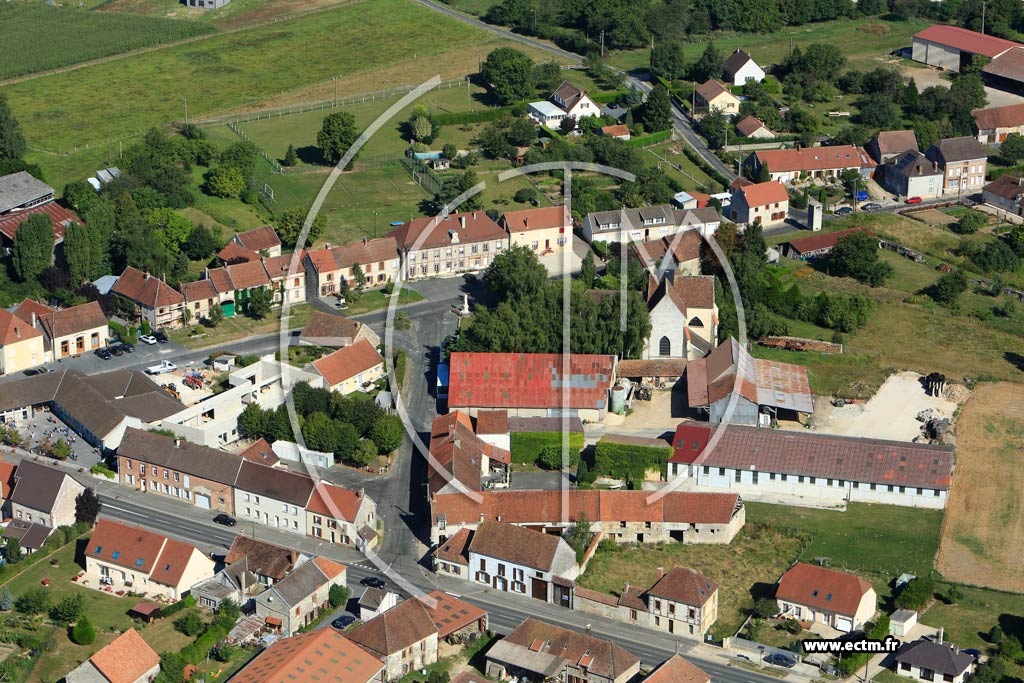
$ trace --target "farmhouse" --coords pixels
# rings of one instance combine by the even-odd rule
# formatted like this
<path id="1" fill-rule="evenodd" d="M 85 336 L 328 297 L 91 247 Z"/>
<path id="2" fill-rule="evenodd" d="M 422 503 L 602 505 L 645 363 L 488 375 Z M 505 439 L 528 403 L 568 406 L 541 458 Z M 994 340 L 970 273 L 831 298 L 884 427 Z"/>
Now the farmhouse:
<path id="1" fill-rule="evenodd" d="M 453 352 L 450 356 L 449 410 L 462 410 L 475 417 L 479 410 L 496 409 L 507 410 L 510 417 L 574 417 L 593 422 L 603 420 L 607 412 L 610 390 L 615 378 L 615 356 L 574 354 L 566 358 L 558 354 L 486 353 Z"/>
<path id="2" fill-rule="evenodd" d="M 730 403 L 735 399 L 735 406 L 727 421 L 734 425 L 753 425 L 767 426 L 777 420 L 780 411 L 790 419 L 813 412 L 813 401 L 807 369 L 802 366 L 754 358 L 733 337 L 720 345 L 707 356 L 689 362 L 686 371 L 688 400 L 690 407 L 707 413 L 710 423 L 724 422 Z"/>
<path id="3" fill-rule="evenodd" d="M 792 240 L 785 244 L 784 255 L 790 258 L 808 260 L 828 255 L 840 239 L 851 234 L 863 231 L 864 227 L 856 227 L 837 231 L 818 234 Z"/>
<path id="4" fill-rule="evenodd" d="M 146 321 L 155 329 L 167 327 L 174 328 L 183 324 L 183 312 L 185 308 L 185 297 L 161 279 L 128 266 L 122 273 L 110 291 L 126 299 L 134 304 L 136 314 Z"/>
<path id="5" fill-rule="evenodd" d="M 703 113 L 708 113 L 716 109 L 727 116 L 733 116 L 738 113 L 740 101 L 730 90 L 716 79 L 710 79 L 696 88 L 696 109 Z"/>
<path id="6" fill-rule="evenodd" d="M 385 376 L 384 359 L 370 341 L 365 339 L 339 349 L 307 366 L 306 370 L 322 377 L 325 387 L 332 391 L 345 395 L 358 391 L 364 391 L 373 383 Z"/>
<path id="7" fill-rule="evenodd" d="M 781 617 L 823 624 L 844 632 L 850 632 L 862 628 L 876 614 L 877 594 L 868 582 L 856 576 L 805 563 L 796 563 L 781 578 L 776 589 L 776 595 Z"/>
<path id="8" fill-rule="evenodd" d="M 682 423 L 677 429 L 673 443 L 675 450 L 668 464 L 668 479 L 691 478 L 698 490 L 728 490 L 747 497 L 770 496 L 772 500 L 785 499 L 798 504 L 838 505 L 850 501 L 940 509 L 945 506 L 953 465 L 953 447 L 831 435 L 801 431 L 765 429 L 734 425 L 720 432 L 720 440 L 712 450 L 706 448 L 715 428 L 697 423 Z"/>
<path id="9" fill-rule="evenodd" d="M 957 650 L 948 644 L 922 639 L 902 644 L 894 658 L 895 671 L 898 675 L 919 681 L 935 681 L 941 676 L 943 681 L 950 681 L 954 683 L 961 683 L 975 672 L 976 660 L 973 655 Z"/>
<path id="10" fill-rule="evenodd" d="M 983 189 L 983 201 L 987 204 L 1017 215 L 1022 215 L 1022 200 L 1024 200 L 1024 178 L 1007 174 L 986 185 Z"/>
<path id="11" fill-rule="evenodd" d="M 863 148 L 850 145 L 838 145 L 836 146 L 772 150 L 757 150 L 748 157 L 747 163 L 755 174 L 760 174 L 762 167 L 767 166 L 769 179 L 785 183 L 792 182 L 805 178 L 828 178 L 841 177 L 846 170 L 854 170 L 864 177 L 869 177 L 876 167 L 875 163 Z"/>
<path id="12" fill-rule="evenodd" d="M 943 182 L 943 173 L 936 162 L 930 160 L 923 154 L 913 149 L 911 149 L 893 158 L 892 163 L 887 163 L 883 166 L 884 172 L 883 183 L 886 189 L 899 196 L 906 197 L 918 196 L 924 198 L 933 198 L 942 194 Z"/>
<path id="13" fill-rule="evenodd" d="M 987 169 L 987 156 L 982 145 L 976 138 L 967 136 L 941 140 L 932 145 L 926 152 L 926 157 L 937 164 L 944 173 L 943 194 L 956 194 L 979 191 L 984 186 Z"/>
<path id="14" fill-rule="evenodd" d="M 395 681 L 411 671 L 420 669 L 436 662 L 438 657 L 438 628 L 421 599 L 408 599 L 370 620 L 347 632 L 346 637 L 384 662 L 383 681 Z"/>
<path id="15" fill-rule="evenodd" d="M 972 110 L 972 114 L 974 118 L 978 141 L 983 144 L 995 144 L 1003 142 L 1009 134 L 1024 134 L 1024 103 L 1012 105 Z"/>
<path id="16" fill-rule="evenodd" d="M 486 673 L 488 677 L 503 681 L 515 676 L 535 680 L 555 679 L 580 683 L 626 683 L 639 672 L 640 659 L 611 641 L 530 618 L 529 617 L 507 636 L 490 647 L 486 654 Z"/>
<path id="17" fill-rule="evenodd" d="M 659 273 L 668 270 L 676 270 L 683 275 L 699 275 L 701 253 L 704 239 L 697 230 L 684 230 L 671 237 L 665 237 L 644 241 L 630 242 L 630 254 L 646 269 Z"/>
<path id="18" fill-rule="evenodd" d="M 735 494 L 703 493 L 672 491 L 651 501 L 649 492 L 621 490 L 586 490 L 572 489 L 567 492 L 568 517 L 563 515 L 561 490 L 520 491 L 502 490 L 481 491 L 479 502 L 462 493 L 440 493 L 432 496 L 432 541 L 443 543 L 464 528 L 474 530 L 486 520 L 502 521 L 552 533 L 559 533 L 584 516 L 591 522 L 591 531 L 623 543 L 650 543 L 667 542 L 728 544 L 745 523 L 745 510 L 739 496 Z"/>
<path id="19" fill-rule="evenodd" d="M 886 164 L 908 151 L 919 151 L 916 135 L 913 130 L 895 130 L 893 131 L 880 131 L 873 136 L 866 146 L 866 150 L 879 165 Z"/>
<path id="20" fill-rule="evenodd" d="M 701 358 L 714 349 L 717 343 L 718 308 L 715 302 L 714 276 L 689 276 L 677 275 L 673 269 L 658 276 L 649 276 L 647 301 L 651 322 L 651 333 L 645 343 L 643 359 L 678 358 L 690 360 Z"/>
<path id="21" fill-rule="evenodd" d="M 333 628 L 319 628 L 287 638 L 277 639 L 231 678 L 232 683 L 278 683 L 285 680 L 297 681 L 308 680 L 314 675 L 323 683 L 368 683 L 380 681 L 384 665 L 378 659 Z"/>
<path id="22" fill-rule="evenodd" d="M 314 557 L 289 573 L 286 577 L 255 597 L 255 614 L 265 622 L 272 630 L 285 636 L 292 636 L 301 628 L 310 624 L 325 610 L 333 610 L 329 603 L 329 592 L 332 585 L 346 586 L 347 567 L 323 557 Z"/>
<path id="23" fill-rule="evenodd" d="M 688 230 L 694 230 L 704 237 L 714 234 L 720 224 L 721 219 L 716 210 L 710 207 L 682 210 L 669 205 L 649 206 L 591 213 L 585 217 L 582 227 L 583 236 L 589 242 L 618 242 L 624 244 L 633 242 L 654 240 L 672 236 Z"/>
<path id="24" fill-rule="evenodd" d="M 1015 47 L 1020 47 L 1019 43 L 954 26 L 942 25 L 933 25 L 913 35 L 912 60 L 951 71 L 960 72 L 964 67 L 969 65 L 974 56 L 978 55 L 992 59 Z"/>
<path id="25" fill-rule="evenodd" d="M 561 253 L 567 244 L 571 246 L 573 222 L 567 205 L 558 206 L 539 208 L 504 213 L 501 219 L 501 225 L 508 233 L 511 246 L 524 246 L 541 255 Z"/>
<path id="26" fill-rule="evenodd" d="M 85 551 L 86 578 L 91 586 L 102 588 L 105 584 L 115 590 L 127 590 L 178 601 L 195 585 L 214 576 L 214 562 L 196 547 L 135 526 L 102 517 L 97 523 Z"/>
<path id="27" fill-rule="evenodd" d="M 7 502 L 8 506 L 7 512 L 13 519 L 43 525 L 51 530 L 61 526 L 69 526 L 75 523 L 76 498 L 84 491 L 85 487 L 63 471 L 42 465 L 30 460 L 24 460 L 17 466 L 13 476 L 14 485 L 12 494 Z"/>
<path id="28" fill-rule="evenodd" d="M 13 313 L 44 333 L 44 358 L 45 362 L 77 355 L 105 347 L 109 342 L 109 327 L 107 319 L 98 303 L 94 301 L 61 309 L 56 309 L 26 298 Z"/>
<path id="29" fill-rule="evenodd" d="M 766 227 L 783 223 L 788 215 L 789 196 L 784 186 L 779 181 L 767 181 L 754 184 L 743 184 L 731 190 L 731 202 L 728 210 L 732 220 L 741 226 L 759 223 Z"/>
<path id="30" fill-rule="evenodd" d="M 107 645 L 65 676 L 66 683 L 149 683 L 160 673 L 160 657 L 139 634 L 134 628 L 130 628 Z"/>
<path id="31" fill-rule="evenodd" d="M 744 137 L 758 139 L 774 139 L 776 134 L 772 131 L 761 121 L 753 116 L 747 116 L 738 123 L 736 125 L 737 132 Z"/>
<path id="32" fill-rule="evenodd" d="M 741 86 L 751 81 L 756 82 L 762 82 L 766 76 L 765 72 L 753 59 L 750 55 L 741 49 L 737 49 L 725 60 L 724 73 L 726 80 L 735 86 Z"/>
<path id="33" fill-rule="evenodd" d="M 409 281 L 424 278 L 443 278 L 458 277 L 467 272 L 475 272 L 486 269 L 494 257 L 508 247 L 509 235 L 482 211 L 449 214 L 445 211 L 442 216 L 412 219 L 388 235 L 395 239 L 400 253 L 405 279 Z"/>

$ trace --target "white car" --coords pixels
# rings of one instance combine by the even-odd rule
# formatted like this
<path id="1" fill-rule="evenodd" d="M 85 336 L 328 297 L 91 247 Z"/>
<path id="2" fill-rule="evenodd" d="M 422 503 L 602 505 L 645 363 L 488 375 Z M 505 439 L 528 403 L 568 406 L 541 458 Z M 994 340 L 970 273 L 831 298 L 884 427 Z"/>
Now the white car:
<path id="1" fill-rule="evenodd" d="M 150 335 L 144 335 L 139 337 L 138 336 L 138 341 L 142 342 L 148 345 L 153 345 L 158 343 L 155 337 Z"/>

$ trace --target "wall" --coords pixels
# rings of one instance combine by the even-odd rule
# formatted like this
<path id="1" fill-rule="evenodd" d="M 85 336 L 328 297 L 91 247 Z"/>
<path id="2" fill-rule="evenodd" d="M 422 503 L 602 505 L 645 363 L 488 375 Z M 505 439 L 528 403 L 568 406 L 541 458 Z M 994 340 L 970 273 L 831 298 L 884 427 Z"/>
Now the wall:
<path id="1" fill-rule="evenodd" d="M 42 336 L 38 336 L 5 345 L 0 350 L 0 374 L 9 374 L 22 371 L 36 366 L 46 361 Z"/>
<path id="2" fill-rule="evenodd" d="M 245 520 L 256 521 L 271 527 L 289 531 L 293 533 L 305 535 L 307 527 L 305 507 L 286 503 L 269 497 L 240 489 L 236 489 L 236 516 Z"/>
<path id="3" fill-rule="evenodd" d="M 226 484 L 191 475 L 175 470 L 167 469 L 167 478 L 163 477 L 165 468 L 157 468 L 157 475 L 152 474 L 154 466 L 122 456 L 118 456 L 118 481 L 123 485 L 129 486 L 137 490 L 196 503 L 196 494 L 209 495 L 211 510 L 234 515 L 234 498 L 232 484 Z M 169 491 L 164 493 L 163 486 L 166 482 Z M 145 488 L 141 485 L 144 478 L 147 483 Z M 141 468 L 145 465 L 145 475 Z M 179 478 L 175 482 L 175 474 Z M 159 484 L 159 489 L 154 489 Z"/>
<path id="4" fill-rule="evenodd" d="M 572 236 L 571 226 L 561 232 L 559 227 L 510 233 L 511 246 L 521 245 L 532 249 L 539 254 L 543 254 L 548 249 L 559 254 L 570 241 Z"/>
<path id="5" fill-rule="evenodd" d="M 436 248 L 432 247 L 408 252 L 404 258 L 407 279 L 412 280 L 419 278 L 444 278 L 460 276 L 462 273 L 483 270 L 488 266 L 493 257 L 508 248 L 508 237 L 504 239 L 455 243 Z"/>

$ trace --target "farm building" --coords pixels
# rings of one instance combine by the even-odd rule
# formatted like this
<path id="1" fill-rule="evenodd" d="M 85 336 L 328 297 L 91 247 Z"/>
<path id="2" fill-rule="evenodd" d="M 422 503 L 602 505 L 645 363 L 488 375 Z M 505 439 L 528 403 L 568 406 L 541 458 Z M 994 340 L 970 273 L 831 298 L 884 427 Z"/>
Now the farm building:
<path id="1" fill-rule="evenodd" d="M 818 234 L 803 238 L 793 239 L 785 245 L 784 255 L 790 258 L 808 260 L 827 255 L 838 242 L 842 238 L 855 232 L 862 231 L 863 227 L 856 227 L 834 232 Z"/>
<path id="2" fill-rule="evenodd" d="M 1003 142 L 1009 134 L 1019 134 L 1024 133 L 1024 103 L 1012 105 L 973 110 L 972 115 L 975 121 L 978 141 L 983 144 L 991 144 Z"/>
<path id="3" fill-rule="evenodd" d="M 954 26 L 942 25 L 934 25 L 913 35 L 912 60 L 958 73 L 975 54 L 993 59 L 1013 48 L 1022 46 L 1015 42 Z"/>
<path id="4" fill-rule="evenodd" d="M 757 500 L 758 496 L 800 505 L 842 504 L 851 501 L 939 509 L 945 508 L 953 466 L 954 447 L 786 430 L 764 429 L 734 425 L 720 432 L 721 438 L 711 450 L 707 447 L 716 427 L 690 422 L 679 425 L 674 438 L 674 452 L 668 463 L 667 475 L 670 482 L 678 478 L 692 479 L 698 491 L 725 490 L 739 494 L 746 500 Z"/>
<path id="5" fill-rule="evenodd" d="M 994 58 L 982 69 L 982 75 L 986 83 L 994 87 L 1020 94 L 1024 91 L 1024 47 L 1013 47 Z"/>

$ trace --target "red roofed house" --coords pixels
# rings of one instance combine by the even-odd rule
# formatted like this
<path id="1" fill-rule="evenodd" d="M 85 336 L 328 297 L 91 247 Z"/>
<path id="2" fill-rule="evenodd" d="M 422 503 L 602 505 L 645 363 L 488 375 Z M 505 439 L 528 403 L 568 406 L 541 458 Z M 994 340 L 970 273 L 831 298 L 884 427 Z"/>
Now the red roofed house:
<path id="1" fill-rule="evenodd" d="M 1022 215 L 1022 202 L 1024 202 L 1024 178 L 1007 174 L 1001 176 L 984 187 L 982 196 L 985 203 L 1016 215 Z"/>
<path id="2" fill-rule="evenodd" d="M 446 639 L 451 643 L 463 642 L 466 637 L 485 632 L 488 624 L 488 612 L 470 603 L 439 590 L 435 590 L 428 593 L 423 603 L 435 624 L 438 631 L 438 639 Z"/>
<path id="3" fill-rule="evenodd" d="M 797 563 L 781 577 L 775 592 L 781 616 L 806 622 L 821 623 L 845 633 L 863 628 L 866 623 L 874 617 L 877 605 L 877 594 L 868 582 L 856 576 L 805 563 Z"/>
<path id="4" fill-rule="evenodd" d="M 572 217 L 566 205 L 552 206 L 505 213 L 501 219 L 501 225 L 509 234 L 511 247 L 519 245 L 528 247 L 539 255 L 561 253 L 566 244 L 571 246 L 572 236 Z"/>
<path id="5" fill-rule="evenodd" d="M 684 275 L 699 275 L 701 270 L 700 259 L 704 240 L 698 230 L 686 230 L 669 237 L 634 242 L 630 244 L 630 255 L 640 262 L 641 266 L 658 271 L 674 268 Z"/>
<path id="6" fill-rule="evenodd" d="M 306 369 L 323 377 L 326 388 L 345 395 L 364 389 L 367 384 L 375 382 L 385 376 L 384 359 L 377 350 L 365 339 L 341 348 L 328 355 L 313 362 Z"/>
<path id="7" fill-rule="evenodd" d="M 303 259 L 309 299 L 341 293 L 345 286 L 355 288 L 358 284 L 356 266 L 363 275 L 363 286 L 367 288 L 383 287 L 387 283 L 397 280 L 399 272 L 399 243 L 391 235 L 382 238 L 366 239 L 339 246 L 326 245 L 322 248 L 307 251 Z"/>
<path id="8" fill-rule="evenodd" d="M 135 304 L 136 314 L 147 321 L 154 329 L 180 327 L 183 323 L 183 312 L 185 308 L 185 299 L 183 295 L 171 287 L 160 278 L 127 266 L 111 289 L 112 293 L 120 296 Z"/>
<path id="9" fill-rule="evenodd" d="M 743 137 L 758 139 L 774 139 L 777 135 L 772 131 L 761 121 L 753 116 L 748 116 L 735 125 L 737 130 Z"/>
<path id="10" fill-rule="evenodd" d="M 467 272 L 477 272 L 486 269 L 495 256 L 508 247 L 509 241 L 508 234 L 482 211 L 473 211 L 412 220 L 388 234 L 397 240 L 406 280 L 411 281 L 424 278 L 455 277 Z"/>
<path id="11" fill-rule="evenodd" d="M 615 356 L 572 354 L 566 359 L 560 354 L 476 353 L 453 352 L 449 358 L 449 410 L 462 410 L 474 417 L 480 409 L 505 409 L 511 417 L 546 417 L 566 414 L 591 422 L 603 420 L 607 412 L 610 390 L 615 378 Z M 562 374 L 566 368 L 569 373 L 568 378 Z"/>
<path id="12" fill-rule="evenodd" d="M 631 135 L 628 127 L 624 124 L 616 124 L 602 127 L 601 131 L 603 135 L 617 139 L 627 141 L 631 139 Z"/>
<path id="13" fill-rule="evenodd" d="M 731 191 L 732 198 L 728 211 L 733 221 L 740 224 L 745 225 L 760 223 L 764 226 L 770 226 L 784 223 L 788 214 L 789 196 L 784 186 L 775 180 L 759 183 L 739 186 Z"/>
<path id="14" fill-rule="evenodd" d="M 306 507 L 307 521 L 307 535 L 332 544 L 352 546 L 362 549 L 375 546 L 377 541 L 376 524 L 376 503 L 364 493 L 363 489 L 354 490 L 330 484 L 322 480 L 318 481 Z"/>
<path id="15" fill-rule="evenodd" d="M 180 600 L 195 585 L 214 576 L 214 562 L 196 547 L 135 526 L 102 517 L 97 523 L 85 552 L 86 568 L 84 583 L 102 590 L 130 590 L 148 597 L 161 597 L 173 600 Z"/>
<path id="16" fill-rule="evenodd" d="M 644 681 L 644 683 L 711 683 L 710 675 L 679 655 L 675 654 L 656 668 Z"/>
<path id="17" fill-rule="evenodd" d="M 912 60 L 959 73 L 963 67 L 968 66 L 974 55 L 994 58 L 1015 47 L 1020 47 L 1019 43 L 953 26 L 935 24 L 913 35 Z"/>
<path id="18" fill-rule="evenodd" d="M 61 309 L 55 309 L 30 299 L 25 299 L 13 313 L 44 333 L 44 353 L 46 362 L 93 351 L 107 345 L 109 341 L 109 323 L 98 303 L 94 301 L 79 305 Z"/>
<path id="19" fill-rule="evenodd" d="M 37 214 L 47 216 L 53 223 L 55 244 L 59 244 L 63 241 L 66 229 L 73 224 L 82 224 L 83 222 L 76 214 L 52 201 L 47 203 L 0 216 L 0 231 L 7 246 L 12 245 L 19 226 L 29 217 Z"/>
<path id="20" fill-rule="evenodd" d="M 420 669 L 436 662 L 438 658 L 438 628 L 423 601 L 413 598 L 403 601 L 368 621 L 345 633 L 346 637 L 385 663 L 384 681 L 394 681 L 414 670 Z"/>
<path id="21" fill-rule="evenodd" d="M 30 324 L 5 310 L 0 309 L 0 376 L 26 370 L 41 364 L 45 362 L 44 335 Z"/>
<path id="22" fill-rule="evenodd" d="M 466 412 L 454 410 L 437 418 L 433 421 L 429 449 L 431 458 L 428 462 L 428 488 L 431 495 L 440 492 L 479 491 L 482 487 L 485 477 L 490 481 L 507 482 L 511 456 L 508 449 L 496 446 L 480 437 L 474 431 L 472 421 Z M 491 414 L 495 411 L 485 411 L 480 414 Z"/>
<path id="23" fill-rule="evenodd" d="M 939 509 L 945 506 L 953 468 L 953 447 L 831 435 L 803 431 L 764 429 L 749 426 L 733 425 L 721 432 L 721 437 L 713 450 L 706 450 L 715 428 L 690 421 L 678 426 L 673 442 L 674 452 L 668 463 L 668 479 L 693 478 L 697 490 L 725 490 L 745 496 L 769 496 L 796 504 L 839 505 L 851 501 Z"/>
<path id="24" fill-rule="evenodd" d="M 101 681 L 108 683 L 149 683 L 160 673 L 160 657 L 139 634 L 134 628 L 130 628 L 65 676 L 66 683 L 97 683 Z"/>
<path id="25" fill-rule="evenodd" d="M 836 146 L 770 150 L 759 150 L 752 153 L 746 162 L 755 174 L 760 174 L 762 166 L 767 166 L 769 179 L 785 183 L 796 181 L 803 178 L 827 178 L 840 177 L 846 170 L 855 170 L 865 178 L 871 176 L 877 165 L 864 149 L 851 145 L 838 145 Z"/>
<path id="26" fill-rule="evenodd" d="M 738 113 L 740 101 L 726 86 L 714 79 L 710 79 L 696 88 L 696 108 L 704 114 L 712 109 L 717 109 L 727 116 L 732 116 Z"/>
<path id="27" fill-rule="evenodd" d="M 718 308 L 715 302 L 714 276 L 685 276 L 668 269 L 659 279 L 652 274 L 649 279 L 647 303 L 650 312 L 651 332 L 644 346 L 643 359 L 668 358 L 680 358 L 694 360 L 702 357 L 714 349 L 717 343 Z"/>
<path id="28" fill-rule="evenodd" d="M 383 662 L 332 628 L 319 628 L 284 639 L 277 640 L 230 678 L 231 683 L 284 683 L 288 681 L 307 681 L 316 680 L 320 683 L 370 683 L 382 680 Z"/>
<path id="29" fill-rule="evenodd" d="M 268 224 L 261 227 L 240 233 L 236 233 L 230 241 L 249 251 L 254 252 L 266 257 L 280 256 L 282 252 L 282 243 L 274 228 Z"/>
<path id="30" fill-rule="evenodd" d="M 833 232 L 815 234 L 807 237 L 790 240 L 785 246 L 785 256 L 796 259 L 807 260 L 827 255 L 844 236 L 863 231 L 864 227 L 856 227 Z"/>

